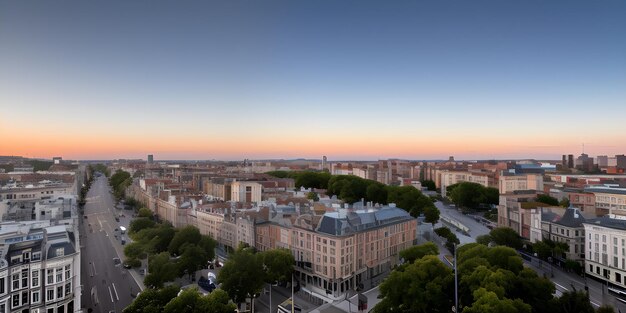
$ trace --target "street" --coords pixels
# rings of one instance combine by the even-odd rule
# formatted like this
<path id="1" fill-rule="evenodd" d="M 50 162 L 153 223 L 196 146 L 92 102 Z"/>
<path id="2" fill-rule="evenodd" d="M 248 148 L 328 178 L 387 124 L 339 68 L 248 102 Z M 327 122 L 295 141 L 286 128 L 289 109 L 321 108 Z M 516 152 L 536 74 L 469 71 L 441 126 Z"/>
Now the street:
<path id="1" fill-rule="evenodd" d="M 83 282 L 83 305 L 86 312 L 90 311 L 103 313 L 110 312 L 120 312 L 132 302 L 133 298 L 140 290 L 135 279 L 140 279 L 136 273 L 132 273 L 121 266 L 124 259 L 123 248 L 119 239 L 119 233 L 114 230 L 119 227 L 119 223 L 115 220 L 114 200 L 110 192 L 110 188 L 106 176 L 95 177 L 88 195 L 84 213 L 86 217 L 83 221 L 81 232 L 83 237 L 82 256 L 81 261 Z M 113 258 L 119 258 L 120 263 L 116 264 Z"/>
<path id="2" fill-rule="evenodd" d="M 555 285 L 558 294 L 568 291 L 577 290 L 585 290 L 585 285 L 588 285 L 591 303 L 596 308 L 603 304 L 610 304 L 616 309 L 626 312 L 626 304 L 618 300 L 614 295 L 608 294 L 606 287 L 600 282 L 590 278 L 586 279 L 572 273 L 568 273 L 555 266 L 551 267 L 549 263 L 533 257 L 532 261 L 523 260 L 525 265 L 534 269 L 540 275 L 545 274 Z M 469 233 L 470 237 L 466 236 L 452 227 L 446 225 L 459 237 L 461 244 L 475 242 L 476 237 L 481 235 L 488 234 L 490 230 L 485 226 L 473 218 L 461 213 L 455 208 L 450 207 L 439 201 L 435 203 L 440 212 L 441 216 L 448 216 L 458 221 L 470 229 Z M 435 227 L 439 227 L 443 223 L 439 222 Z M 443 249 L 442 244 L 439 249 Z M 551 277 L 553 272 L 555 277 Z"/>

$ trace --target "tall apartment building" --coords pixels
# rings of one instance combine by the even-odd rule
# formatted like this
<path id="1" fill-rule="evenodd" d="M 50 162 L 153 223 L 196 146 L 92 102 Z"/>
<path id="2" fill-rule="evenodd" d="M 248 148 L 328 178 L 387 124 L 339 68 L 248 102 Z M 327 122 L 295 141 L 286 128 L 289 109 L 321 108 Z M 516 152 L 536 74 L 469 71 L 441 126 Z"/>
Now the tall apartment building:
<path id="1" fill-rule="evenodd" d="M 80 242 L 75 195 L 48 194 L 42 198 L 38 188 L 37 197 L 11 199 L 0 223 L 0 312 L 25 312 L 46 313 L 73 312 L 80 308 Z"/>

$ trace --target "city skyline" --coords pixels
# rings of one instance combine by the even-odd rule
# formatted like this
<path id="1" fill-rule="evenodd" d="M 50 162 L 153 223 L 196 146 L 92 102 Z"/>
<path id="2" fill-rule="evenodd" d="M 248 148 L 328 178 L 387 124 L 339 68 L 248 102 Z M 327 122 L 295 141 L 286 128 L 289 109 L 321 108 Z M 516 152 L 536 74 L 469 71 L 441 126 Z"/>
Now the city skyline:
<path id="1" fill-rule="evenodd" d="M 520 3 L 485 1 L 448 5 L 438 2 L 411 3 L 335 2 L 296 3 L 284 2 L 259 3 L 221 2 L 176 4 L 161 2 L 52 3 L 21 2 L 0 4 L 0 153 L 30 157 L 83 159 L 144 158 L 149 153 L 160 159 L 225 159 L 314 158 L 375 160 L 380 158 L 445 159 L 451 155 L 459 159 L 560 159 L 561 154 L 581 154 L 583 142 L 589 155 L 614 155 L 626 152 L 626 131 L 621 117 L 626 113 L 626 37 L 625 2 L 533 1 Z"/>

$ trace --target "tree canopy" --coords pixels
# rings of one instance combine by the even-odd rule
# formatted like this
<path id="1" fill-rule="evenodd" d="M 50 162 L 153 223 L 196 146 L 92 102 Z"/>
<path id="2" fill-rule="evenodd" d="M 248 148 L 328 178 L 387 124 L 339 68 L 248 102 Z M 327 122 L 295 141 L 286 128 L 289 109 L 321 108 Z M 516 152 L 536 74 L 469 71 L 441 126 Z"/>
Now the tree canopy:
<path id="1" fill-rule="evenodd" d="M 113 189 L 114 195 L 117 200 L 123 199 L 125 196 L 125 189 L 132 184 L 132 179 L 131 174 L 127 172 L 122 170 L 117 170 L 109 179 L 109 183 Z"/>
<path id="2" fill-rule="evenodd" d="M 414 312 L 418 313 L 423 312 L 449 312 L 453 303 L 454 287 L 454 278 L 451 269 L 440 261 L 437 256 L 427 255 L 404 267 L 399 267 L 390 274 L 383 282 L 380 286 L 380 294 L 383 298 L 381 302 L 374 307 L 374 312 L 379 313 L 394 311 L 399 312 Z"/>
<path id="3" fill-rule="evenodd" d="M 502 245 L 510 247 L 515 249 L 519 249 L 523 246 L 520 236 L 512 229 L 508 227 L 498 227 L 490 230 L 490 236 L 493 242 L 498 245 Z"/>
<path id="4" fill-rule="evenodd" d="M 447 195 L 458 207 L 477 208 L 484 204 L 498 204 L 499 198 L 499 191 L 495 188 L 485 187 L 477 183 L 469 182 L 463 182 L 451 185 L 446 188 Z"/>
<path id="5" fill-rule="evenodd" d="M 550 280 L 539 276 L 532 269 L 523 267 L 522 259 L 513 248 L 501 246 L 491 248 L 479 243 L 464 244 L 458 248 L 457 255 L 459 282 L 459 312 L 503 312 L 546 313 L 593 312 L 588 298 L 584 292 L 569 292 L 558 298 L 554 296 L 555 286 Z M 397 267 L 381 285 L 380 289 L 383 300 L 374 308 L 374 312 L 449 312 L 453 302 L 453 274 L 449 267 L 439 260 L 437 256 L 416 254 L 414 262 Z M 400 253 L 405 254 L 419 249 L 414 247 Z"/>
<path id="6" fill-rule="evenodd" d="M 439 250 L 437 245 L 431 242 L 428 242 L 421 245 L 413 246 L 399 252 L 400 257 L 404 259 L 406 263 L 412 263 L 417 260 L 427 255 L 439 255 Z"/>
<path id="7" fill-rule="evenodd" d="M 434 181 L 432 180 L 422 180 L 421 183 L 422 187 L 426 187 L 429 191 L 436 191 L 436 185 Z"/>
<path id="8" fill-rule="evenodd" d="M 227 293 L 221 289 L 217 289 L 205 296 L 201 295 L 196 288 L 189 288 L 184 290 L 176 297 L 171 300 L 164 308 L 163 313 L 202 313 L 206 312 L 217 313 L 231 313 L 235 312 L 236 307 L 234 303 L 231 303 Z"/>
<path id="9" fill-rule="evenodd" d="M 130 305 L 123 310 L 124 313 L 153 313 L 162 312 L 164 308 L 172 299 L 176 297 L 179 291 L 179 287 L 175 285 L 171 285 L 160 289 L 146 289 L 142 292 L 137 297 Z"/>
<path id="10" fill-rule="evenodd" d="M 264 283 L 263 266 L 255 254 L 249 249 L 239 249 L 231 254 L 219 273 L 217 278 L 221 289 L 225 290 L 228 294 L 235 302 L 239 303 L 243 302 L 252 295 L 259 293 Z"/>
<path id="11" fill-rule="evenodd" d="M 286 249 L 273 249 L 264 252 L 260 252 L 257 256 L 263 265 L 265 272 L 265 277 L 264 281 L 268 283 L 283 282 L 287 282 L 291 281 L 293 270 L 293 265 L 295 264 L 295 260 L 290 250 Z"/>
<path id="12" fill-rule="evenodd" d="M 538 195 L 536 200 L 539 202 L 550 205 L 554 206 L 558 206 L 559 204 L 559 203 L 558 199 L 546 194 L 541 194 L 539 195 Z"/>

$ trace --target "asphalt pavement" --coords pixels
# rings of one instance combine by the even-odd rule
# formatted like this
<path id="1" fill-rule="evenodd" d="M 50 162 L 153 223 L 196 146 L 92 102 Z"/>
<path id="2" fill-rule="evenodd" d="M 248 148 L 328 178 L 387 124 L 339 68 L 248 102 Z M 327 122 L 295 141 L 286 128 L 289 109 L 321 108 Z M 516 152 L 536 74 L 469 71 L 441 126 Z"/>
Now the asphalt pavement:
<path id="1" fill-rule="evenodd" d="M 82 255 L 81 259 L 83 292 L 82 296 L 83 310 L 87 312 L 91 311 L 100 313 L 115 312 L 120 312 L 132 302 L 134 297 L 141 290 L 136 280 L 141 279 L 136 273 L 130 272 L 121 265 L 124 259 L 123 248 L 121 244 L 119 231 L 114 231 L 120 224 L 115 220 L 116 212 L 114 205 L 114 200 L 106 177 L 102 176 L 95 178 L 88 194 L 84 212 L 85 216 L 81 229 L 83 246 L 81 248 Z M 120 264 L 115 264 L 114 258 L 120 258 Z"/>

